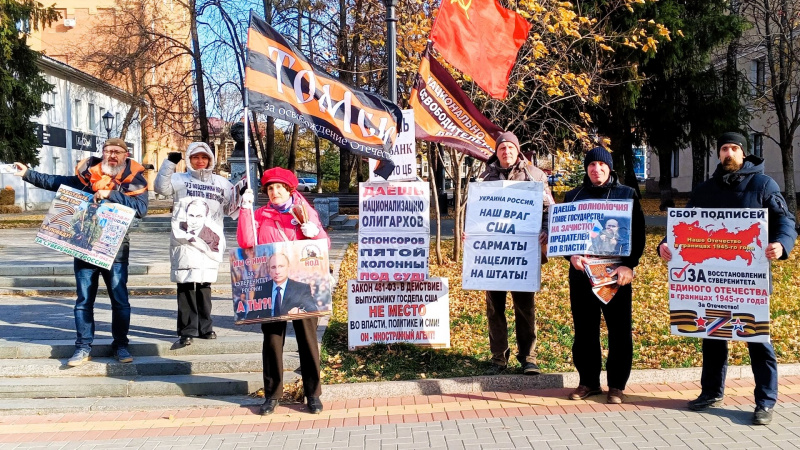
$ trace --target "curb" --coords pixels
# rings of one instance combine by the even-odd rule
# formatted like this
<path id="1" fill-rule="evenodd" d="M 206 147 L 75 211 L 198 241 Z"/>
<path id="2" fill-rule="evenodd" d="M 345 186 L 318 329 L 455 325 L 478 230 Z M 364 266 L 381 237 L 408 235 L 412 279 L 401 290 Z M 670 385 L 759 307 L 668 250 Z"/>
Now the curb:
<path id="1" fill-rule="evenodd" d="M 364 398 L 383 398 L 403 396 L 428 395 L 476 394 L 493 391 L 515 391 L 569 388 L 578 385 L 578 372 L 542 374 L 537 376 L 511 375 L 465 377 L 461 378 L 379 382 L 324 385 L 322 399 L 326 403 Z M 184 397 L 142 397 L 106 398 L 6 399 L 0 400 L 0 415 L 36 415 L 96 411 L 129 411 L 222 408 L 256 406 L 264 402 L 261 398 L 241 395 L 237 396 Z M 701 368 L 680 368 L 676 369 L 654 369 L 634 370 L 629 381 L 629 385 L 683 383 L 699 383 Z M 749 366 L 728 366 L 727 380 L 753 379 L 753 374 Z M 779 365 L 779 377 L 800 376 L 800 364 Z M 601 383 L 605 385 L 605 371 L 601 377 Z"/>

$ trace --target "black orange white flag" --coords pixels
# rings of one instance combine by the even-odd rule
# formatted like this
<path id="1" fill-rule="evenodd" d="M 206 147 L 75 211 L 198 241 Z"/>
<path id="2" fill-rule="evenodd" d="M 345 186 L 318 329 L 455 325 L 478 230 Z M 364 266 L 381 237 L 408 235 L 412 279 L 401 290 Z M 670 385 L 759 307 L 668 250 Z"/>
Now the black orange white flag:
<path id="1" fill-rule="evenodd" d="M 267 115 L 310 128 L 316 135 L 362 156 L 376 159 L 380 162 L 374 171 L 385 179 L 394 169 L 390 151 L 402 123 L 402 113 L 399 107 L 390 101 L 378 95 L 345 85 L 310 61 L 289 43 L 285 38 L 251 11 L 247 45 L 248 51 L 245 82 L 250 107 Z"/>

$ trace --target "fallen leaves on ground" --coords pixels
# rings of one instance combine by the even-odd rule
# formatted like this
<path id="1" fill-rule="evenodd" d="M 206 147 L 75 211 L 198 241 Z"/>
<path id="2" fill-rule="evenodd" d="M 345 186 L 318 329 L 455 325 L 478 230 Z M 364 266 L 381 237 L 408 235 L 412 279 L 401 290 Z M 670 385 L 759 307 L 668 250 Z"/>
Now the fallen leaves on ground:
<path id="1" fill-rule="evenodd" d="M 461 263 L 446 258 L 441 266 L 434 262 L 432 242 L 430 277 L 448 277 L 450 286 L 451 349 L 433 349 L 404 344 L 376 344 L 353 351 L 347 351 L 347 280 L 356 279 L 357 244 L 350 244 L 341 266 L 339 282 L 333 297 L 333 313 L 323 340 L 322 351 L 323 382 L 335 383 L 451 377 L 480 375 L 490 365 L 484 291 L 466 291 L 461 289 Z M 634 369 L 698 367 L 702 364 L 701 339 L 674 336 L 670 334 L 665 264 L 656 255 L 655 248 L 664 235 L 664 228 L 649 228 L 644 256 L 637 268 L 634 284 L 633 313 Z M 552 258 L 542 268 L 541 291 L 536 294 L 537 322 L 537 355 L 539 364 L 545 372 L 574 371 L 571 355 L 573 335 L 567 276 L 569 263 L 563 258 Z M 780 363 L 800 362 L 800 338 L 796 332 L 800 327 L 800 269 L 797 258 L 792 256 L 787 260 L 772 264 L 774 291 L 771 297 L 772 339 Z M 731 342 L 730 364 L 750 364 L 745 342 Z M 512 305 L 509 296 L 506 312 L 509 323 L 509 341 L 513 354 L 516 350 Z M 443 255 L 451 255 L 453 241 L 443 241 Z M 601 335 L 602 347 L 607 348 L 607 333 L 604 324 Z M 512 370 L 522 373 L 516 360 L 512 355 Z"/>

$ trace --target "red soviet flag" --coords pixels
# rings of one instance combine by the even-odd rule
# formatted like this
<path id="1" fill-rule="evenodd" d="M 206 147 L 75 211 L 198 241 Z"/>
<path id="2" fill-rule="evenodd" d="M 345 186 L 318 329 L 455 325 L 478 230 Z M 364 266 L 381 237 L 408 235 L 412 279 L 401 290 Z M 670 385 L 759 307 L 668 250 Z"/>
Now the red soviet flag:
<path id="1" fill-rule="evenodd" d="M 443 0 L 430 36 L 436 48 L 448 62 L 472 78 L 483 89 L 494 98 L 504 99 L 507 95 L 508 79 L 520 48 L 527 38 L 531 25 L 522 17 L 513 11 L 504 8 L 495 0 Z"/>

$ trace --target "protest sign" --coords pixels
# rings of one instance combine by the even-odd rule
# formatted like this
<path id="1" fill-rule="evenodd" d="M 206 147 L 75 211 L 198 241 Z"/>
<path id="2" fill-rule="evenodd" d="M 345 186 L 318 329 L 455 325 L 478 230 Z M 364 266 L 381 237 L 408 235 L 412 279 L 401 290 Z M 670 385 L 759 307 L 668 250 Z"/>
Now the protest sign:
<path id="1" fill-rule="evenodd" d="M 328 249 L 328 239 L 277 242 L 244 249 L 238 248 L 230 250 L 230 262 L 234 317 L 236 325 L 252 323 L 293 320 L 330 314 L 332 286 L 329 272 Z"/>
<path id="2" fill-rule="evenodd" d="M 448 279 L 439 277 L 419 282 L 358 282 L 354 280 L 348 281 L 348 346 L 350 350 L 376 343 L 394 343 L 401 342 L 437 348 L 450 348 L 450 323 L 449 314 Z"/>
<path id="3" fill-rule="evenodd" d="M 95 203 L 93 193 L 80 191 L 61 184 L 35 239 L 36 243 L 105 269 L 110 269 L 135 214 L 134 210 L 123 205 L 106 201 Z"/>
<path id="4" fill-rule="evenodd" d="M 562 204 L 551 204 L 549 211 L 549 226 L 547 256 L 562 256 L 574 254 L 608 256 L 629 256 L 631 251 L 631 224 L 633 200 L 585 200 Z"/>
<path id="5" fill-rule="evenodd" d="M 669 208 L 667 225 L 667 242 L 672 253 L 668 268 L 670 321 L 672 335 L 756 342 L 769 342 L 770 324 L 769 301 L 769 261 L 764 254 L 768 242 L 767 209 L 721 209 L 695 208 L 689 209 Z"/>
<path id="6" fill-rule="evenodd" d="M 502 181 L 488 181 L 469 184 L 468 201 L 466 207 L 464 256 L 463 261 L 462 288 L 468 290 L 508 290 L 513 282 L 513 291 L 530 292 L 538 291 L 540 286 L 540 262 L 541 254 L 538 241 L 541 230 L 544 185 L 540 182 Z"/>
<path id="7" fill-rule="evenodd" d="M 428 265 L 430 233 L 430 191 L 429 184 L 424 182 L 388 182 L 384 183 L 359 183 L 359 236 L 358 281 L 421 281 L 428 278 Z"/>
<path id="8" fill-rule="evenodd" d="M 414 122 L 414 109 L 403 110 L 403 121 L 402 128 L 399 133 L 390 152 L 391 158 L 395 165 L 394 169 L 386 181 L 398 181 L 417 180 L 416 146 Z M 370 177 L 369 181 L 374 182 L 382 181 L 384 180 L 373 172 L 378 164 L 377 160 L 369 158 Z"/>

